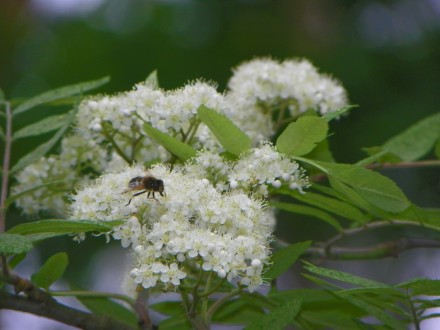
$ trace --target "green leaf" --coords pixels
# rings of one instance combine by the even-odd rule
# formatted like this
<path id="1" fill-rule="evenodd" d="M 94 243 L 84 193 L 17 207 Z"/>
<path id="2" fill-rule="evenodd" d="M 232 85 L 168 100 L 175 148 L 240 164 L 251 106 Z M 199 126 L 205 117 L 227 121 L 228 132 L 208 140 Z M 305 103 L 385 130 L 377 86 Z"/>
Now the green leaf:
<path id="1" fill-rule="evenodd" d="M 332 292 L 336 290 L 342 290 L 342 287 L 333 283 L 330 283 L 330 282 L 309 274 L 302 274 L 304 278 L 308 279 L 316 285 Z"/>
<path id="2" fill-rule="evenodd" d="M 417 278 L 397 285 L 397 287 L 411 290 L 411 295 L 414 296 L 424 295 L 431 296 L 438 296 L 440 291 L 440 280 L 423 278 Z"/>
<path id="3" fill-rule="evenodd" d="M 386 162 L 395 163 L 400 161 L 400 158 L 389 152 L 390 151 L 385 150 L 381 147 L 371 147 L 369 148 L 362 148 L 363 150 L 367 152 L 370 156 L 359 161 L 355 163 L 355 165 L 364 167 L 375 162 L 384 163 Z"/>
<path id="4" fill-rule="evenodd" d="M 352 109 L 358 107 L 358 105 L 349 105 L 334 111 L 325 113 L 322 117 L 326 119 L 328 121 L 330 121 L 336 118 L 338 118 L 342 115 L 346 113 Z"/>
<path id="5" fill-rule="evenodd" d="M 178 301 L 163 301 L 165 302 L 161 302 L 150 305 L 149 307 L 153 310 L 157 312 L 165 315 L 169 315 L 176 316 L 184 314 L 185 312 L 182 302 Z"/>
<path id="6" fill-rule="evenodd" d="M 63 135 L 69 127 L 72 122 L 74 118 L 74 112 L 72 111 L 65 120 L 64 124 L 51 139 L 40 145 L 32 151 L 21 158 L 18 161 L 11 169 L 10 173 L 14 173 L 20 170 L 34 162 L 38 160 L 42 157 L 53 148 L 58 141 Z"/>
<path id="7" fill-rule="evenodd" d="M 316 190 L 322 193 L 323 194 L 339 199 L 344 200 L 343 196 L 333 188 L 328 186 L 322 185 L 319 184 L 314 182 L 311 186 L 310 188 L 314 190 Z"/>
<path id="8" fill-rule="evenodd" d="M 385 302 L 385 300 L 392 301 L 396 298 L 402 299 L 406 299 L 407 297 L 402 291 L 390 286 L 389 288 L 379 287 L 374 288 L 370 287 L 359 287 L 347 289 L 342 289 L 338 291 L 340 292 L 347 293 L 353 295 L 359 296 L 363 295 L 381 297 L 382 301 Z"/>
<path id="9" fill-rule="evenodd" d="M 286 271 L 296 262 L 300 255 L 304 253 L 311 245 L 311 241 L 306 241 L 304 242 L 298 243 L 290 245 L 287 247 L 277 251 L 272 255 L 272 264 L 268 270 L 264 273 L 264 277 L 271 281 Z"/>
<path id="10" fill-rule="evenodd" d="M 159 329 L 162 330 L 189 330 L 194 329 L 191 325 L 191 324 L 185 315 L 186 314 L 182 314 L 180 315 L 173 316 L 171 317 L 160 321 L 159 325 Z"/>
<path id="11" fill-rule="evenodd" d="M 376 172 L 354 165 L 327 163 L 315 161 L 317 163 L 326 168 L 327 175 L 331 178 L 339 181 L 349 186 L 363 198 L 378 208 L 386 211 L 395 213 L 400 212 L 409 207 L 410 203 L 404 194 L 392 180 Z"/>
<path id="12" fill-rule="evenodd" d="M 27 255 L 26 253 L 20 253 L 15 255 L 10 259 L 9 264 L 10 269 L 13 269 L 24 260 Z"/>
<path id="13" fill-rule="evenodd" d="M 319 309 L 332 308 L 339 308 L 342 306 L 337 304 L 342 302 L 345 307 L 350 305 L 338 299 L 329 291 L 325 290 L 309 289 L 291 289 L 293 290 L 277 291 L 272 291 L 268 294 L 268 298 L 275 301 L 287 301 L 291 299 L 301 299 L 304 307 L 308 305 L 312 305 L 318 307 Z"/>
<path id="14" fill-rule="evenodd" d="M 97 80 L 80 83 L 78 84 L 70 85 L 55 89 L 44 93 L 27 100 L 16 107 L 12 114 L 16 115 L 22 113 L 35 107 L 42 104 L 61 99 L 74 95 L 83 93 L 87 91 L 95 89 L 107 83 L 111 79 L 108 77 L 104 77 Z"/>
<path id="15" fill-rule="evenodd" d="M 133 312 L 122 305 L 113 301 L 108 298 L 96 297 L 79 297 L 78 295 L 77 299 L 87 308 L 93 313 L 101 315 L 105 315 L 115 319 L 133 326 L 137 328 L 137 318 Z"/>
<path id="16" fill-rule="evenodd" d="M 144 84 L 149 87 L 153 89 L 158 89 L 159 87 L 159 83 L 158 79 L 157 70 L 155 70 L 151 72 L 146 79 Z"/>
<path id="17" fill-rule="evenodd" d="M 56 115 L 45 118 L 42 120 L 33 124 L 27 126 L 17 131 L 13 136 L 14 140 L 21 138 L 32 136 L 40 135 L 46 133 L 56 130 L 64 126 L 67 115 L 63 114 L 64 115 Z"/>
<path id="18" fill-rule="evenodd" d="M 267 330 L 265 329 L 277 330 L 277 329 L 281 330 L 285 329 L 288 325 L 292 323 L 300 310 L 302 302 L 301 299 L 291 299 L 279 305 L 275 310 L 270 313 L 260 317 L 252 321 L 245 329 L 250 330 Z"/>
<path id="19" fill-rule="evenodd" d="M 122 224 L 123 220 L 105 221 L 77 220 L 54 219 L 52 220 L 44 220 L 21 224 L 9 229 L 7 233 L 12 234 L 28 235 L 43 234 L 55 234 L 59 235 L 80 233 L 87 232 L 98 232 L 105 233 L 111 230 L 115 226 Z"/>
<path id="20" fill-rule="evenodd" d="M 439 139 L 436 144 L 434 152 L 437 159 L 440 159 L 440 139 Z"/>
<path id="21" fill-rule="evenodd" d="M 402 212 L 396 215 L 395 218 L 402 220 L 409 220 L 421 223 L 426 227 L 434 228 L 439 229 L 440 227 L 440 208 L 421 208 L 413 204 L 411 204 L 409 208 Z"/>
<path id="22" fill-rule="evenodd" d="M 298 118 L 296 122 L 291 123 L 281 134 L 277 139 L 276 146 L 279 151 L 288 155 L 295 156 L 299 156 L 307 154 L 313 150 L 316 146 L 316 144 L 320 142 L 326 138 L 328 130 L 328 121 L 321 117 L 306 116 Z"/>
<path id="23" fill-rule="evenodd" d="M 379 218 L 383 219 L 387 218 L 388 214 L 384 211 L 376 207 L 367 201 L 362 197 L 353 189 L 347 185 L 340 181 L 329 176 L 329 182 L 332 188 L 340 195 L 339 198 L 347 202 L 368 212 L 372 215 Z"/>
<path id="24" fill-rule="evenodd" d="M 31 276 L 31 281 L 38 286 L 42 288 L 47 289 L 57 280 L 63 275 L 66 268 L 68 264 L 68 255 L 64 252 L 60 252 L 50 257 L 40 269 L 36 273 Z"/>
<path id="25" fill-rule="evenodd" d="M 397 330 L 402 329 L 402 330 L 407 329 L 406 325 L 390 315 L 382 308 L 376 306 L 359 298 L 341 292 L 339 293 L 335 292 L 336 295 L 363 310 L 370 316 L 372 316 L 386 325 L 393 329 Z"/>
<path id="26" fill-rule="evenodd" d="M 197 151 L 189 145 L 182 142 L 175 138 L 170 136 L 167 134 L 160 131 L 152 126 L 148 123 L 144 123 L 144 131 L 154 140 L 165 148 L 174 155 L 183 161 L 185 161 L 191 158 L 196 156 Z"/>
<path id="27" fill-rule="evenodd" d="M 233 323 L 238 324 L 248 324 L 250 320 L 252 320 L 263 315 L 264 313 L 263 307 L 257 303 L 255 303 L 255 299 L 246 299 L 245 294 L 238 299 L 233 299 L 226 302 L 217 310 L 213 316 L 213 321 L 216 323 L 229 324 Z"/>
<path id="28" fill-rule="evenodd" d="M 329 144 L 328 139 L 326 139 L 316 144 L 316 146 L 311 152 L 307 154 L 307 158 L 310 159 L 323 161 L 328 162 L 335 162 L 335 161 L 331 152 L 329 148 Z"/>
<path id="29" fill-rule="evenodd" d="M 304 203 L 320 208 L 324 210 L 335 214 L 347 219 L 361 223 L 365 223 L 366 219 L 365 215 L 357 208 L 345 202 L 339 200 L 335 198 L 329 197 L 311 192 L 307 192 L 306 194 L 302 194 L 297 191 L 290 190 L 284 189 L 283 193 L 287 193 L 292 197 Z"/>
<path id="30" fill-rule="evenodd" d="M 392 287 L 383 283 L 360 277 L 344 272 L 326 268 L 318 267 L 308 262 L 303 261 L 305 265 L 304 268 L 313 273 L 322 276 L 330 278 L 347 283 L 367 288 L 383 288 L 392 289 Z"/>
<path id="31" fill-rule="evenodd" d="M 301 311 L 300 318 L 304 320 L 309 324 L 313 325 L 313 329 L 327 329 L 350 330 L 354 330 L 352 329 L 360 330 L 357 323 L 355 317 L 357 316 L 359 317 L 363 315 L 354 315 L 352 311 L 348 312 L 345 310 L 337 310 L 333 309 L 329 310 L 322 309 L 324 310 L 311 310 Z"/>
<path id="32" fill-rule="evenodd" d="M 243 132 L 226 116 L 212 109 L 210 109 L 204 106 L 200 106 L 198 110 L 198 116 L 208 127 L 224 148 L 231 153 L 237 156 L 249 149 L 251 146 L 251 139 Z"/>
<path id="33" fill-rule="evenodd" d="M 272 202 L 270 205 L 281 210 L 293 213 L 305 215 L 314 217 L 324 221 L 339 231 L 342 231 L 342 227 L 337 220 L 326 212 L 322 211 L 318 209 L 307 206 L 302 205 L 298 205 L 290 203 L 276 202 Z"/>
<path id="34" fill-rule="evenodd" d="M 4 233 L 0 233 L 0 254 L 9 255 L 15 255 L 29 252 L 33 247 L 32 241 L 28 238 L 24 236 L 18 234 Z"/>
<path id="35" fill-rule="evenodd" d="M 440 113 L 435 114 L 423 119 L 410 127 L 400 134 L 387 141 L 383 146 L 384 149 L 399 157 L 404 161 L 414 161 L 426 155 L 433 147 L 440 137 Z"/>

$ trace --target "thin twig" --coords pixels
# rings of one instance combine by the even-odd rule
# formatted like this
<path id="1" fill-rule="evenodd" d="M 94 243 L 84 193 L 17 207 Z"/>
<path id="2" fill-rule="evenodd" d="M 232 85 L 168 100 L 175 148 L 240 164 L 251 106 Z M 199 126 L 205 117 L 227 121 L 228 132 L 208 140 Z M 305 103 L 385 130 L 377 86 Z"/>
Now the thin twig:
<path id="1" fill-rule="evenodd" d="M 155 328 L 152 321 L 151 320 L 148 311 L 147 303 L 149 294 L 147 290 L 143 288 L 138 294 L 135 305 L 135 311 L 139 321 L 138 322 L 140 329 L 143 329 L 150 330 Z"/>
<path id="2" fill-rule="evenodd" d="M 394 226 L 411 226 L 424 227 L 423 223 L 419 223 L 411 221 L 397 220 L 389 220 L 385 221 L 377 221 L 365 224 L 361 227 L 347 229 L 342 231 L 324 243 L 323 246 L 326 249 L 328 249 L 336 243 L 346 237 L 351 236 L 374 229 L 387 227 Z"/>
<path id="3" fill-rule="evenodd" d="M 402 237 L 398 239 L 374 245 L 362 247 L 344 247 L 334 246 L 329 249 L 314 246 L 308 249 L 303 256 L 306 257 L 320 258 L 328 260 L 367 260 L 384 258 L 389 257 L 397 257 L 402 253 L 408 250 L 418 248 L 440 248 L 440 241 L 436 240 L 415 238 Z"/>
<path id="4" fill-rule="evenodd" d="M 12 114 L 9 102 L 6 102 L 5 105 L 6 121 L 5 144 L 5 148 L 3 157 L 2 180 L 1 188 L 0 205 L 0 233 L 4 232 L 6 227 L 6 201 L 8 193 L 9 173 L 11 152 L 12 136 Z"/>
<path id="5" fill-rule="evenodd" d="M 83 329 L 94 329 L 123 330 L 128 329 L 132 330 L 135 328 L 126 324 L 104 315 L 97 315 L 84 312 L 62 304 L 53 299 L 45 299 L 40 301 L 5 292 L 0 292 L 0 309 L 7 309 L 25 312 L 40 316 L 46 317 L 63 323 Z"/>
<path id="6" fill-rule="evenodd" d="M 49 293 L 44 291 L 37 287 L 27 279 L 23 278 L 16 274 L 7 270 L 7 264 L 3 261 L 3 266 L 1 280 L 13 286 L 16 294 L 4 292 L 0 292 L 0 309 L 8 309 L 26 312 L 45 317 L 70 325 L 85 329 L 135 329 L 128 325 L 108 316 L 90 314 L 62 304 L 55 300 Z M 24 293 L 26 298 L 17 294 Z"/>
<path id="7" fill-rule="evenodd" d="M 367 168 L 374 169 L 395 168 L 410 168 L 423 167 L 440 166 L 440 160 L 423 160 L 419 161 L 408 162 L 390 163 L 374 163 L 367 166 Z"/>

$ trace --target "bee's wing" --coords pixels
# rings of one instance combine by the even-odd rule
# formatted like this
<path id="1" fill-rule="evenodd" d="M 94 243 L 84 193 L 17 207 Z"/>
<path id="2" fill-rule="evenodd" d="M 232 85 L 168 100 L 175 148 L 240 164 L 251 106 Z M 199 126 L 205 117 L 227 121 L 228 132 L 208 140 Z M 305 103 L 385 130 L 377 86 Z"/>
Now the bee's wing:
<path id="1" fill-rule="evenodd" d="M 142 177 L 135 177 L 130 180 L 128 186 L 129 189 L 139 189 L 143 187 L 142 182 Z"/>

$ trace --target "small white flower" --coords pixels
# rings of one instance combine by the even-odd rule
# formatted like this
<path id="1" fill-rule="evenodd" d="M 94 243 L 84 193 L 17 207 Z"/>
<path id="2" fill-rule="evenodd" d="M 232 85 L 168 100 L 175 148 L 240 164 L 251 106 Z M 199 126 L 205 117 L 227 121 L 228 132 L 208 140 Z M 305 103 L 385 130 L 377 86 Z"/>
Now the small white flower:
<path id="1" fill-rule="evenodd" d="M 230 188 L 232 189 L 236 189 L 238 186 L 238 182 L 235 180 L 231 180 L 230 183 Z"/>
<path id="2" fill-rule="evenodd" d="M 91 126 L 91 130 L 98 133 L 102 131 L 102 125 L 99 123 L 95 123 Z"/>
<path id="3" fill-rule="evenodd" d="M 227 274 L 225 270 L 223 269 L 221 269 L 218 271 L 217 272 L 218 277 L 224 279 L 222 278 L 226 278 Z"/>
<path id="4" fill-rule="evenodd" d="M 282 186 L 282 182 L 279 180 L 275 180 L 272 182 L 272 186 L 275 188 L 280 188 Z"/>
<path id="5" fill-rule="evenodd" d="M 258 259 L 253 259 L 251 263 L 251 266 L 254 267 L 261 267 L 262 265 L 261 261 Z"/>

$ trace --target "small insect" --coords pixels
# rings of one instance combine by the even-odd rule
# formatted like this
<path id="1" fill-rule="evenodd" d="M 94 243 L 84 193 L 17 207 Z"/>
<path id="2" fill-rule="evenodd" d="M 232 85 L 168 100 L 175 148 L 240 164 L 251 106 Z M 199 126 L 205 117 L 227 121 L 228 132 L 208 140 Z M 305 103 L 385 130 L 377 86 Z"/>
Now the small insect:
<path id="1" fill-rule="evenodd" d="M 125 206 L 129 205 L 133 197 L 143 194 L 148 192 L 147 198 L 150 198 L 150 193 L 152 196 L 151 198 L 157 200 L 155 197 L 155 192 L 158 192 L 161 196 L 165 195 L 164 189 L 164 185 L 163 181 L 154 177 L 149 174 L 145 176 L 141 177 L 142 176 L 135 177 L 130 180 L 128 185 L 128 189 L 123 192 L 124 193 L 132 191 L 143 190 L 136 193 L 131 197 L 129 201 Z"/>

